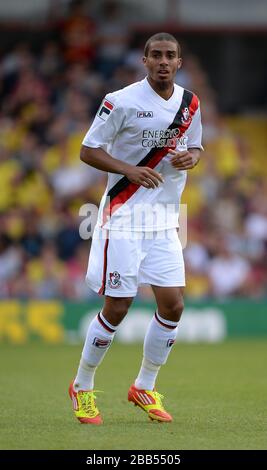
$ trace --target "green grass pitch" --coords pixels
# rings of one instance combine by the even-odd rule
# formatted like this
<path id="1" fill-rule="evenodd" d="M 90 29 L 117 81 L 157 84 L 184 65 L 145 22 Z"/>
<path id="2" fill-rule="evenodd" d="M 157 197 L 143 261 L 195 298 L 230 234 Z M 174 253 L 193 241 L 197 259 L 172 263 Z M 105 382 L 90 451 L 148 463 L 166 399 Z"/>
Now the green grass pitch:
<path id="1" fill-rule="evenodd" d="M 165 395 L 164 406 L 173 416 L 175 422 L 168 424 L 152 423 L 143 411 L 127 402 L 127 391 L 138 371 L 142 353 L 142 345 L 123 345 L 114 343 L 99 369 L 96 378 L 96 388 L 105 392 L 98 395 L 98 405 L 104 420 L 104 426 L 81 425 L 74 417 L 70 400 L 67 393 L 68 386 L 76 371 L 82 346 L 52 345 L 34 343 L 23 346 L 0 345 L 1 382 L 1 412 L 0 449 L 84 449 L 88 450 L 111 449 L 155 449 L 159 450 L 176 449 L 267 449 L 267 341 L 241 340 L 214 344 L 176 344 L 166 365 L 161 370 L 157 384 L 158 391 Z"/>

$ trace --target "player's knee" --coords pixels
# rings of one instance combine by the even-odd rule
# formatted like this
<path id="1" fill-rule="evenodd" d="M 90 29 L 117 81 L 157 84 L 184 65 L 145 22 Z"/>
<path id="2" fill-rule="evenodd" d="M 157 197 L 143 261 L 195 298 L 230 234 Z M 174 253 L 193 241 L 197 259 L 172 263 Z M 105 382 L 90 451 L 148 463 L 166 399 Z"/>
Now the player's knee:
<path id="1" fill-rule="evenodd" d="M 177 302 L 176 309 L 177 321 L 179 321 L 182 315 L 184 308 L 184 302 L 182 298 Z"/>
<path id="2" fill-rule="evenodd" d="M 105 306 L 104 307 L 102 313 L 103 315 L 112 325 L 117 326 L 123 319 L 128 312 L 128 310 L 132 302 L 132 298 L 106 298 Z"/>
<path id="3" fill-rule="evenodd" d="M 114 309 L 117 314 L 117 315 L 122 316 L 126 315 L 131 304 L 132 300 L 132 299 L 125 298 L 121 298 L 116 302 L 114 304 Z"/>
<path id="4" fill-rule="evenodd" d="M 177 322 L 180 320 L 184 307 L 184 303 L 182 298 L 180 298 L 175 301 L 176 302 L 169 303 L 166 307 L 164 311 L 165 317 L 171 321 L 173 321 Z"/>

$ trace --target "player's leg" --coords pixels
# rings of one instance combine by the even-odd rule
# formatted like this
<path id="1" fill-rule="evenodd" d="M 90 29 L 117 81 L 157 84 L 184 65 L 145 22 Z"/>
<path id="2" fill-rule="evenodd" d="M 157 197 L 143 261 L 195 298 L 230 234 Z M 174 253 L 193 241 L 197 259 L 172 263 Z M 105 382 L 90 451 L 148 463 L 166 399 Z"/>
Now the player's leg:
<path id="1" fill-rule="evenodd" d="M 183 297 L 184 287 L 169 287 L 155 286 L 151 285 L 155 297 L 157 305 L 157 317 L 161 316 L 161 320 L 169 322 L 173 322 L 177 324 L 181 318 L 184 307 L 184 301 Z"/>
<path id="2" fill-rule="evenodd" d="M 135 383 L 138 388 L 153 390 L 155 386 L 155 383 L 160 367 L 166 363 L 171 350 L 176 338 L 178 330 L 178 322 L 181 316 L 183 309 L 183 299 L 182 288 L 176 287 L 163 287 L 151 286 L 155 295 L 158 308 L 151 320 L 145 335 L 144 346 L 144 355 L 142 365 Z"/>
<path id="3" fill-rule="evenodd" d="M 143 360 L 137 377 L 134 384 L 131 387 L 128 393 L 128 399 L 144 409 L 152 420 L 167 422 L 173 421 L 171 415 L 167 413 L 162 404 L 161 397 L 155 390 L 155 384 L 157 376 L 162 365 L 166 363 L 171 350 L 176 338 L 178 329 L 178 322 L 181 316 L 183 308 L 183 302 L 182 289 L 178 287 L 160 287 L 152 286 L 157 302 L 158 308 L 150 322 L 145 336 L 143 352 Z"/>
<path id="4" fill-rule="evenodd" d="M 88 329 L 87 335 L 82 354 L 80 366 L 74 384 L 75 390 L 90 390 L 94 388 L 94 375 L 97 367 L 100 363 L 111 344 L 119 324 L 127 313 L 129 307 L 137 291 L 138 256 L 140 240 L 136 240 L 131 237 L 119 232 L 110 232 L 97 228 L 94 233 L 91 249 L 86 279 L 91 288 L 101 294 L 105 295 L 104 307 L 93 320 Z"/>
<path id="5" fill-rule="evenodd" d="M 97 314 L 90 324 L 87 333 L 86 338 L 81 357 L 80 363 L 76 377 L 74 381 L 74 388 L 76 391 L 81 390 L 93 390 L 94 386 L 94 378 L 96 370 L 102 361 L 105 355 L 110 347 L 115 335 L 118 326 L 127 313 L 133 299 L 131 298 L 115 298 L 107 296 L 106 295 L 103 309 Z"/>
<path id="6" fill-rule="evenodd" d="M 178 322 L 182 314 L 184 305 L 183 300 L 183 288 L 185 284 L 184 262 L 181 244 L 178 237 L 177 231 L 175 229 L 158 233 L 146 257 L 140 267 L 140 277 L 142 282 L 150 283 L 154 293 L 157 304 L 157 310 L 151 321 L 147 330 L 144 342 L 144 358 L 142 367 L 136 380 L 137 387 L 153 390 L 157 374 L 161 365 L 165 364 L 176 338 Z"/>
<path id="7" fill-rule="evenodd" d="M 171 417 L 164 409 L 160 400 L 157 399 L 158 395 L 154 390 L 157 376 L 161 366 L 165 364 L 176 338 L 178 329 L 178 322 L 181 316 L 183 309 L 183 287 L 185 282 L 184 277 L 184 266 L 182 252 L 176 231 L 172 231 L 168 239 L 155 243 L 142 267 L 142 282 L 151 282 L 158 308 L 149 325 L 145 336 L 143 354 L 143 359 L 139 373 L 134 384 L 129 391 L 129 399 L 137 404 L 146 410 L 151 418 L 166 421 L 172 421 Z M 154 408 L 150 405 L 144 403 L 153 400 L 153 404 Z M 138 398 L 138 392 L 143 402 L 137 402 Z"/>
<path id="8" fill-rule="evenodd" d="M 104 307 L 92 321 L 89 326 L 78 369 L 74 382 L 70 385 L 69 392 L 71 398 L 73 402 L 74 414 L 81 423 L 102 425 L 102 418 L 98 409 L 95 404 L 94 383 L 95 372 L 102 361 L 110 346 L 114 338 L 117 327 L 127 313 L 129 307 L 133 298 L 119 298 L 105 297 L 105 302 Z"/>
<path id="9" fill-rule="evenodd" d="M 103 233 L 98 230 L 94 234 L 89 261 L 87 276 L 87 281 L 91 288 L 97 292 L 105 295 L 105 301 L 103 309 L 98 313 L 89 326 L 77 374 L 73 383 L 70 387 L 70 394 L 74 404 L 75 415 L 82 422 L 100 424 L 102 421 L 99 412 L 95 406 L 93 393 L 95 372 L 106 354 L 112 342 L 119 324 L 126 314 L 134 296 L 137 291 L 137 284 L 138 258 L 136 254 L 137 247 L 133 240 L 124 239 L 118 240 L 113 234 L 107 238 L 103 237 Z M 75 403 L 84 399 L 84 403 Z"/>

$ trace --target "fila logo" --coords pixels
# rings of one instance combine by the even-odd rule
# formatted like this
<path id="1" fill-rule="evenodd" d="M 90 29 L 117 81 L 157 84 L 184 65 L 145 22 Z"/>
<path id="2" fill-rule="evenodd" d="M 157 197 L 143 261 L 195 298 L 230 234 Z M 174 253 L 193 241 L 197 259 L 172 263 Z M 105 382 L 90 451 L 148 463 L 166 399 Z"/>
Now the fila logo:
<path id="1" fill-rule="evenodd" d="M 151 111 L 137 111 L 137 117 L 140 118 L 152 118 L 153 116 L 153 112 Z"/>
<path id="2" fill-rule="evenodd" d="M 93 341 L 93 345 L 94 345 L 99 348 L 104 349 L 108 347 L 111 342 L 111 340 L 105 340 L 95 337 Z"/>
<path id="3" fill-rule="evenodd" d="M 114 105 L 110 102 L 108 100 L 104 100 L 100 107 L 98 112 L 97 114 L 102 120 L 106 120 L 114 108 Z"/>
<path id="4" fill-rule="evenodd" d="M 171 347 L 175 342 L 175 340 L 171 339 L 170 338 L 167 342 L 167 347 Z"/>

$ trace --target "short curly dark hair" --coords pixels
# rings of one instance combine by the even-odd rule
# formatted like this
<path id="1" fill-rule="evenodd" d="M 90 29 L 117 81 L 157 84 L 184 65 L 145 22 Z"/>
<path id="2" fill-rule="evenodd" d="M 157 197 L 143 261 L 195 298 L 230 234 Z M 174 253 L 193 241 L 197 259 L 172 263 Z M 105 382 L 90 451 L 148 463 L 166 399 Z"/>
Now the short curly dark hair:
<path id="1" fill-rule="evenodd" d="M 167 41 L 174 42 L 177 46 L 178 57 L 182 56 L 181 55 L 181 47 L 179 43 L 176 38 L 172 35 L 168 33 L 164 32 L 160 32 L 162 33 L 157 33 L 150 37 L 146 42 L 144 49 L 144 53 L 145 57 L 147 57 L 149 52 L 150 44 L 155 41 Z"/>

